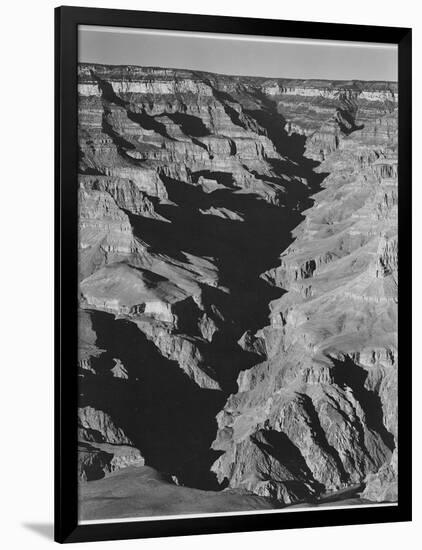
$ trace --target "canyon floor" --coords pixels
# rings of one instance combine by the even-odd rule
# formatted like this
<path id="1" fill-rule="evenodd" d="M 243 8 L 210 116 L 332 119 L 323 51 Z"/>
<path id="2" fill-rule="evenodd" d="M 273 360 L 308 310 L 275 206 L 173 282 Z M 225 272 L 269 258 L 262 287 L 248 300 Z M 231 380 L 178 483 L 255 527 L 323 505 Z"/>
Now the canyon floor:
<path id="1" fill-rule="evenodd" d="M 79 122 L 79 448 L 80 518 L 85 519 L 276 509 L 336 502 L 348 505 L 397 501 L 397 84 L 388 82 L 290 80 L 229 76 L 175 69 L 79 64 Z"/>
<path id="2" fill-rule="evenodd" d="M 221 491 L 206 491 L 185 487 L 179 487 L 153 469 L 145 466 L 131 466 L 113 473 L 103 479 L 80 485 L 80 515 L 85 521 L 121 519 L 143 517 L 231 513 L 264 510 L 275 510 L 282 512 L 305 508 L 369 505 L 371 501 L 358 497 L 362 486 L 356 486 L 300 504 L 286 505 L 265 497 L 260 497 L 246 491 L 225 490 Z"/>

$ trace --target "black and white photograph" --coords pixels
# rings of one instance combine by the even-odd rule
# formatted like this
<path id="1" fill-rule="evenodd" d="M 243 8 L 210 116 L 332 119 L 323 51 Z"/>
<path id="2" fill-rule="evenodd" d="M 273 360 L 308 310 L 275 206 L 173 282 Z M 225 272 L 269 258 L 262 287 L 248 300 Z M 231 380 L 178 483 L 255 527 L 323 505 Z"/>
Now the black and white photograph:
<path id="1" fill-rule="evenodd" d="M 397 349 L 398 327 L 398 48 L 395 44 L 300 39 L 80 25 L 78 29 L 78 512 L 80 524 L 142 519 L 272 513 L 337 508 L 392 506 L 397 503 L 398 463 Z"/>
<path id="2" fill-rule="evenodd" d="M 419 473 L 422 371 L 418 364 L 422 320 L 421 187 L 417 182 L 422 136 L 421 20 L 415 2 L 250 1 L 204 0 L 69 0 L 64 6 L 52 0 L 24 1 L 5 4 L 2 32 L 2 250 L 1 548 L 43 550 L 58 543 L 100 549 L 113 544 L 124 550 L 142 545 L 142 550 L 392 550 L 418 548 L 422 539 L 422 477 Z"/>

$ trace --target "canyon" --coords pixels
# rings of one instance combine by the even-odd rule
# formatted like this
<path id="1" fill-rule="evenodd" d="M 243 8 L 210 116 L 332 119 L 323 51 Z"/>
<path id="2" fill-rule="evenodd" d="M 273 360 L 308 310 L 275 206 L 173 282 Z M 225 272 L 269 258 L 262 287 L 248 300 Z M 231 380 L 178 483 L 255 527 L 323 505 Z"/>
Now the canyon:
<path id="1" fill-rule="evenodd" d="M 320 503 L 336 494 L 352 496 L 355 504 L 397 501 L 397 265 L 397 163 L 398 103 L 396 82 L 302 80 L 229 76 L 194 71 L 145 67 L 80 64 L 78 68 L 79 210 L 79 446 L 80 512 L 82 519 L 266 509 Z"/>

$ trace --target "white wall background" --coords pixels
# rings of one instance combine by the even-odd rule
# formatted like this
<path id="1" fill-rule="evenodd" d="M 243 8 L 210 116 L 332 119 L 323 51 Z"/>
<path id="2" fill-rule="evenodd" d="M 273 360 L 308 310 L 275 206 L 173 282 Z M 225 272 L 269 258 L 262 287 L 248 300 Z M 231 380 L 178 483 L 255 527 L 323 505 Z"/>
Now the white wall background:
<path id="1" fill-rule="evenodd" d="M 0 194 L 0 254 L 1 324 L 0 373 L 1 394 L 0 437 L 0 545 L 9 550 L 20 548 L 40 549 L 52 544 L 53 490 L 53 125 L 53 8 L 60 3 L 49 0 L 10 0 L 2 5 L 0 85 L 1 100 L 0 107 L 1 173 Z M 414 27 L 414 156 L 417 169 L 421 145 L 421 111 L 419 99 L 421 92 L 421 19 L 417 3 L 413 0 L 354 0 L 350 2 L 303 0 L 288 2 L 265 0 L 214 0 L 200 2 L 196 0 L 124 0 L 110 0 L 73 2 L 68 0 L 67 5 L 134 9 L 364 24 L 410 26 Z M 422 454 L 421 434 L 419 429 L 422 377 L 419 359 L 417 354 L 414 363 L 414 463 L 414 523 L 408 524 L 346 527 L 149 540 L 141 543 L 145 549 L 183 548 L 188 550 L 200 547 L 204 550 L 237 546 L 244 548 L 265 547 L 328 549 L 377 548 L 390 549 L 419 547 L 418 538 L 422 537 L 421 518 L 421 502 L 422 488 L 419 461 Z M 417 349 L 422 325 L 419 313 L 422 309 L 420 275 L 422 271 L 422 217 L 418 206 L 422 204 L 422 187 L 415 169 L 414 178 L 414 341 Z M 120 548 L 136 548 L 140 541 L 118 542 Z M 93 543 L 91 547 L 106 547 L 117 543 Z M 403 370 L 411 365 L 401 364 Z"/>

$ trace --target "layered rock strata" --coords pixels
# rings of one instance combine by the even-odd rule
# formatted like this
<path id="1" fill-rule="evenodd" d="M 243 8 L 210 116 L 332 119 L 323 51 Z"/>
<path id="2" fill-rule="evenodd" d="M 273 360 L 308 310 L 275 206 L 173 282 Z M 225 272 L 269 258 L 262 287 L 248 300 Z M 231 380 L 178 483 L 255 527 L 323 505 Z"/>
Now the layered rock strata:
<path id="1" fill-rule="evenodd" d="M 323 190 L 315 195 L 312 207 L 304 212 L 306 219 L 293 231 L 294 241 L 281 255 L 281 265 L 262 274 L 268 282 L 288 292 L 270 304 L 270 324 L 257 332 L 252 339 L 266 350 L 264 361 L 239 375 L 239 391 L 230 397 L 218 418 L 219 432 L 213 447 L 225 452 L 212 467 L 220 479 L 228 479 L 231 486 L 244 486 L 261 495 L 272 495 L 289 503 L 350 485 L 368 482 L 364 497 L 376 500 L 395 500 L 397 468 L 397 251 L 397 106 L 393 92 L 378 92 L 375 98 L 354 90 L 338 93 L 339 108 L 321 115 L 326 120 L 317 127 L 315 112 L 327 108 L 322 94 L 315 96 L 324 106 L 304 108 L 302 94 L 279 94 L 278 103 L 289 120 L 288 128 L 300 128 L 307 135 L 306 155 L 321 161 L 317 169 L 329 174 L 322 183 Z M 345 109 L 349 112 L 349 126 L 344 127 Z"/>
<path id="2" fill-rule="evenodd" d="M 149 465 L 192 487 L 246 491 L 286 504 L 315 499 L 324 494 L 362 485 L 367 500 L 395 500 L 397 469 L 397 88 L 390 83 L 295 81 L 224 76 L 180 70 L 79 65 L 79 162 L 80 390 L 81 477 L 88 480 L 132 463 Z"/>

